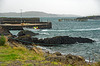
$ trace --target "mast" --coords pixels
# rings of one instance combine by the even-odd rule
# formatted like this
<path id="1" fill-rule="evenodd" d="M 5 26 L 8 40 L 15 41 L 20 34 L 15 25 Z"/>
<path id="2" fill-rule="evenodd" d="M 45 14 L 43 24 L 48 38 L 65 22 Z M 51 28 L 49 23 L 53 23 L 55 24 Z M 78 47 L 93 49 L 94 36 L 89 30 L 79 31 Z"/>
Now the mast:
<path id="1" fill-rule="evenodd" d="M 21 24 L 22 22 L 22 9 L 20 9 L 21 13 Z"/>

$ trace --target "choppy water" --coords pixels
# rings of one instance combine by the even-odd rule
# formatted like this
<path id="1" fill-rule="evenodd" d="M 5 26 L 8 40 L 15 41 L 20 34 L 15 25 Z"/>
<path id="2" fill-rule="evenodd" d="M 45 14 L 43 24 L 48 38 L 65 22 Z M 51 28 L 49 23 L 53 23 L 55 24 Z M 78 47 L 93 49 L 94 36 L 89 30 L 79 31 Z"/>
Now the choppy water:
<path id="1" fill-rule="evenodd" d="M 45 17 L 43 18 L 42 16 L 41 21 L 51 21 L 52 23 L 52 29 L 45 29 L 38 31 L 32 31 L 38 33 L 39 33 L 41 34 L 34 37 L 43 38 L 58 36 L 64 36 L 68 35 L 66 36 L 77 37 L 83 37 L 90 38 L 96 41 L 97 42 L 91 43 L 83 43 L 79 44 L 81 43 L 69 45 L 64 45 L 53 47 L 41 47 L 44 48 L 50 51 L 50 52 L 54 52 L 56 51 L 60 52 L 64 54 L 70 54 L 68 53 L 76 55 L 80 55 L 84 57 L 88 60 L 90 55 L 91 58 L 94 58 L 97 62 L 100 58 L 100 20 L 91 21 L 85 22 L 66 22 L 68 21 L 64 22 L 65 21 L 61 22 L 58 22 L 58 20 L 59 18 L 63 18 L 64 17 Z M 18 34 L 16 33 L 20 31 L 12 31 L 13 34 Z"/>

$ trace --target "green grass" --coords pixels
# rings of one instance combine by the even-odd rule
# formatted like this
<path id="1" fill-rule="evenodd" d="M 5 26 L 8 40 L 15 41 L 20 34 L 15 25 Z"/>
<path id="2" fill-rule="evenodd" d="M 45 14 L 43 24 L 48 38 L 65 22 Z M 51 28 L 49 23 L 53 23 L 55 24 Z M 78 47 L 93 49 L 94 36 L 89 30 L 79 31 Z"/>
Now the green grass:
<path id="1" fill-rule="evenodd" d="M 34 66 L 34 64 L 38 66 L 39 65 L 43 64 L 43 65 L 47 64 L 50 65 L 48 64 L 58 65 L 58 62 L 54 62 L 46 61 L 44 56 L 42 55 L 44 54 L 38 54 L 33 51 L 34 50 L 29 50 L 24 47 L 15 47 L 11 48 L 11 47 L 7 45 L 5 46 L 0 46 L 0 62 L 3 62 L 1 63 L 0 64 L 0 66 L 7 66 L 9 64 L 13 64 L 11 63 L 16 64 L 20 64 L 21 61 L 22 65 L 23 66 Z M 25 61 L 30 61 L 31 60 L 34 62 L 27 62 Z M 16 63 L 16 61 L 19 61 L 19 63 Z M 41 62 L 40 63 L 40 61 L 41 61 Z M 60 63 L 60 65 L 61 65 L 61 64 Z"/>
<path id="2" fill-rule="evenodd" d="M 4 45 L 6 46 L 0 46 L 0 66 L 6 66 L 11 63 L 13 63 L 17 61 L 21 62 L 23 65 L 21 66 L 34 66 L 35 63 L 37 66 L 39 66 L 39 64 L 44 64 L 44 65 L 45 66 L 45 64 L 46 64 L 50 65 L 49 64 L 56 66 L 56 65 L 61 66 L 59 65 L 64 66 L 74 66 L 69 64 L 63 64 L 63 63 L 52 61 L 54 62 L 48 61 L 47 62 L 42 54 L 38 54 L 33 51 L 34 50 L 29 50 L 24 47 L 14 47 L 12 48 L 8 45 Z M 97 63 L 93 65 L 91 65 L 92 66 L 99 66 L 100 64 L 100 62 Z M 25 62 L 27 61 L 31 61 L 29 60 L 33 60 L 33 62 Z M 90 66 L 90 65 L 85 65 L 85 64 L 82 66 Z M 39 62 L 40 61 L 42 62 Z"/>
<path id="3" fill-rule="evenodd" d="M 0 46 L 4 46 L 6 41 L 6 38 L 4 36 L 0 36 Z"/>
<path id="4" fill-rule="evenodd" d="M 27 63 L 29 64 L 25 64 L 22 66 L 35 66 L 31 63 Z"/>
<path id="5" fill-rule="evenodd" d="M 68 64 L 65 66 L 73 66 L 69 64 Z"/>
<path id="6" fill-rule="evenodd" d="M 18 60 L 20 61 L 33 60 L 44 60 L 44 57 L 38 54 L 37 54 L 33 51 L 31 51 L 23 47 L 16 47 L 12 48 L 7 46 L 0 46 L 0 62 L 3 62 L 4 64 L 7 63 Z"/>
<path id="7" fill-rule="evenodd" d="M 3 61 L 7 61 L 14 60 L 19 57 L 18 56 L 17 54 L 10 54 L 4 55 L 6 54 L 0 54 L 0 58 L 1 56 L 0 60 Z"/>

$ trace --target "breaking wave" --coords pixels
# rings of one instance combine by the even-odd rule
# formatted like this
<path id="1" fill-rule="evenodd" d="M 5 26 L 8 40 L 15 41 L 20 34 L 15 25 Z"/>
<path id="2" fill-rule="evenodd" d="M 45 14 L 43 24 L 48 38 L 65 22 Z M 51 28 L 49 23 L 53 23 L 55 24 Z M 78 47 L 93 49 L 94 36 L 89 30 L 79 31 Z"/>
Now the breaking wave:
<path id="1" fill-rule="evenodd" d="M 64 31 L 91 31 L 100 30 L 100 28 L 91 28 L 89 29 L 76 29 L 64 30 L 51 30 L 45 29 L 47 30 L 40 30 L 46 32 L 52 31 L 55 32 L 55 31 L 59 32 Z"/>

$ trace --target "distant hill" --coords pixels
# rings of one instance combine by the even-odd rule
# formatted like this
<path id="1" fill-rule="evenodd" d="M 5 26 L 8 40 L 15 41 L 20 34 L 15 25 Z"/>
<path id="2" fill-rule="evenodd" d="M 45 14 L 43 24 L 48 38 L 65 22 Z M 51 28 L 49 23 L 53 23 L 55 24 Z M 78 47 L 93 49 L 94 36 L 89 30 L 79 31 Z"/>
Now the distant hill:
<path id="1" fill-rule="evenodd" d="M 68 14 L 69 15 L 65 14 L 51 14 L 43 12 L 35 11 L 26 11 L 28 12 L 23 12 L 22 15 L 24 17 L 80 17 L 78 15 L 74 15 Z M 0 13 L 0 17 L 20 17 L 21 15 L 21 13 L 11 12 L 7 13 Z"/>
<path id="2" fill-rule="evenodd" d="M 100 20 L 100 15 L 96 16 L 89 16 L 77 18 L 78 19 L 89 19 L 96 20 Z"/>

